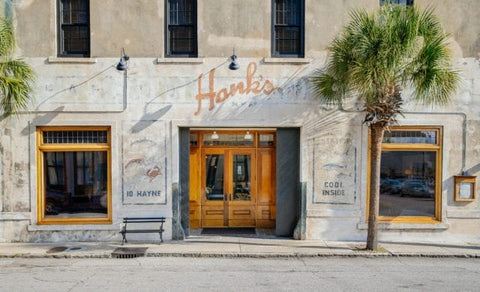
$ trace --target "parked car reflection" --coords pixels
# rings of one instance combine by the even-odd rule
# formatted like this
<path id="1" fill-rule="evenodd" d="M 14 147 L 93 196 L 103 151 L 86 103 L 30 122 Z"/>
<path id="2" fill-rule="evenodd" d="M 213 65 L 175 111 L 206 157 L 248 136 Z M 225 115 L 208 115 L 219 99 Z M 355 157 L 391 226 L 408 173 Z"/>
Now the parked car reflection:
<path id="1" fill-rule="evenodd" d="M 433 198 L 434 193 L 433 188 L 431 188 L 422 180 L 408 180 L 403 184 L 401 192 L 401 196 L 423 197 L 429 198 Z"/>
<path id="2" fill-rule="evenodd" d="M 408 179 L 400 178 L 396 179 L 386 178 L 381 179 L 380 191 L 382 194 L 399 195 L 402 197 L 407 196 L 416 197 L 420 197 L 433 198 L 434 194 L 434 185 L 429 183 L 425 180 L 417 179 Z"/>

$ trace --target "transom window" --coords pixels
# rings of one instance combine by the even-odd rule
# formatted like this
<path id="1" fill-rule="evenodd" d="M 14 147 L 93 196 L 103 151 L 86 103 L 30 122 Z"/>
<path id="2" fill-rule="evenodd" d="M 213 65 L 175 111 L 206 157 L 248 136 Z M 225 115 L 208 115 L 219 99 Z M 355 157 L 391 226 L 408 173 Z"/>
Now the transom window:
<path id="1" fill-rule="evenodd" d="M 441 128 L 435 127 L 416 128 L 412 127 L 393 127 L 390 132 L 385 133 L 382 145 L 380 185 L 380 204 L 379 213 L 381 221 L 417 222 L 440 221 L 441 197 Z"/>
<path id="2" fill-rule="evenodd" d="M 254 141 L 252 136 L 245 138 L 245 134 L 232 134 L 224 133 L 216 134 L 216 132 L 210 135 L 208 134 L 203 135 L 203 142 L 204 146 L 254 146 Z"/>
<path id="3" fill-rule="evenodd" d="M 304 0 L 273 0 L 273 19 L 272 40 L 273 46 L 272 55 L 279 57 L 304 57 Z"/>
<path id="4" fill-rule="evenodd" d="M 380 0 L 380 5 L 384 5 L 388 3 L 395 4 L 397 4 L 405 6 L 412 6 L 414 1 L 415 0 Z"/>
<path id="5" fill-rule="evenodd" d="M 38 153 L 37 159 L 38 179 L 38 224 L 70 224 L 111 223 L 111 201 L 110 148 L 110 129 L 106 127 L 84 127 L 80 128 L 60 127 L 39 127 L 37 131 Z"/>
<path id="6" fill-rule="evenodd" d="M 89 0 L 59 0 L 59 46 L 59 56 L 65 56 L 90 57 L 90 34 L 89 11 Z"/>
<path id="7" fill-rule="evenodd" d="M 167 40 L 166 44 L 167 56 L 174 56 L 197 57 L 197 0 L 169 0 L 166 2 L 167 20 Z"/>

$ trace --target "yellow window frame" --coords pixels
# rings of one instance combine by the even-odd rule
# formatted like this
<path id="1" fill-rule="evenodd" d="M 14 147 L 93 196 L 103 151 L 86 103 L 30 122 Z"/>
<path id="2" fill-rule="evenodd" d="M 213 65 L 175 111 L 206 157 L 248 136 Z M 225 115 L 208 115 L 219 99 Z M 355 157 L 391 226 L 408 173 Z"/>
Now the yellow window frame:
<path id="1" fill-rule="evenodd" d="M 422 216 L 378 216 L 379 222 L 392 223 L 438 223 L 441 221 L 442 199 L 441 201 L 442 185 L 442 143 L 443 139 L 441 126 L 395 126 L 390 128 L 391 131 L 435 131 L 437 139 L 436 144 L 424 144 L 402 143 L 382 143 L 381 151 L 426 151 L 435 152 L 436 165 L 435 176 L 435 212 L 434 217 Z M 370 170 L 371 150 L 371 143 L 369 137 L 368 142 L 367 177 L 366 216 L 365 220 L 368 222 L 370 196 L 371 168 Z M 371 134 L 369 129 L 368 138 Z"/>
<path id="2" fill-rule="evenodd" d="M 108 224 L 112 224 L 112 203 L 111 150 L 111 128 L 107 126 L 42 126 L 37 128 L 36 134 L 37 150 L 37 225 L 57 225 Z M 48 152 L 61 152 L 87 151 L 107 151 L 107 217 L 95 217 L 83 218 L 79 217 L 65 218 L 45 218 L 45 180 L 44 157 L 43 153 Z M 43 143 L 43 139 L 44 133 L 50 131 L 107 131 L 107 143 L 102 143 L 54 144 L 47 144 Z"/>

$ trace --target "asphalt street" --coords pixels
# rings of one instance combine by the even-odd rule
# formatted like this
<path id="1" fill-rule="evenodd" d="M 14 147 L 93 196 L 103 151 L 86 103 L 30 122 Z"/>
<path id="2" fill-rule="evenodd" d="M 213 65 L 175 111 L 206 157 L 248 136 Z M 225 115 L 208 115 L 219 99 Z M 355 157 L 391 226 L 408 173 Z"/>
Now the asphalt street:
<path id="1" fill-rule="evenodd" d="M 0 258 L 0 291 L 88 291 L 94 289 L 100 291 L 281 291 L 473 291 L 478 291 L 480 286 L 480 258 L 433 258 L 411 257 L 379 257 L 373 258 L 347 257 L 259 258 L 197 258 L 167 257 L 142 257 L 133 259 L 93 258 L 71 258 L 63 259 L 41 258 Z"/>

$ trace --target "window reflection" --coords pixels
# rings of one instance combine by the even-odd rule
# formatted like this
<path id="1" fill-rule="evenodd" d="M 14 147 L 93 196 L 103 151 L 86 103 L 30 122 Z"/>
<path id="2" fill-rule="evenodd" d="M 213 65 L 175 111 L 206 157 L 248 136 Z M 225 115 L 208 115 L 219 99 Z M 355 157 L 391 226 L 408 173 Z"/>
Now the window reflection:
<path id="1" fill-rule="evenodd" d="M 250 167 L 250 155 L 233 155 L 233 177 L 234 191 L 233 200 L 238 200 L 249 201 L 251 198 Z"/>
<path id="2" fill-rule="evenodd" d="M 384 216 L 435 216 L 435 184 L 436 162 L 436 153 L 432 151 L 383 151 L 381 161 L 380 202 L 380 206 L 379 215 Z"/>
<path id="3" fill-rule="evenodd" d="M 107 212 L 107 151 L 79 151 L 77 152 L 45 152 L 46 193 L 45 200 L 45 215 L 49 217 L 60 217 L 64 218 L 75 217 L 91 217 L 106 216 Z"/>
<path id="4" fill-rule="evenodd" d="M 206 200 L 224 200 L 224 155 L 212 154 L 214 155 L 206 155 Z"/>

